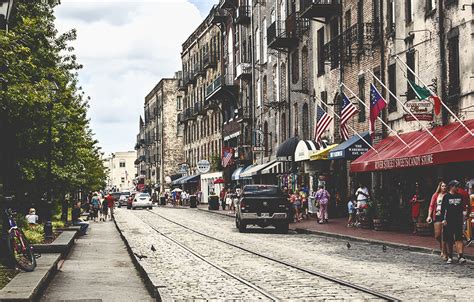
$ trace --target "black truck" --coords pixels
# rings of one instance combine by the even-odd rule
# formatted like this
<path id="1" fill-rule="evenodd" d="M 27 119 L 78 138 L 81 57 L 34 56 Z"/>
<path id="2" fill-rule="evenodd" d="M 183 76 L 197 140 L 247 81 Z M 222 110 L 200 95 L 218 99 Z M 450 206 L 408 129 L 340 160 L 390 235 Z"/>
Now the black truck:
<path id="1" fill-rule="evenodd" d="M 287 196 L 285 196 L 278 186 L 272 185 L 246 185 L 243 190 L 236 206 L 236 226 L 241 233 L 246 231 L 247 225 L 257 225 L 261 227 L 273 226 L 281 233 L 288 233 L 290 212 L 290 205 Z"/>

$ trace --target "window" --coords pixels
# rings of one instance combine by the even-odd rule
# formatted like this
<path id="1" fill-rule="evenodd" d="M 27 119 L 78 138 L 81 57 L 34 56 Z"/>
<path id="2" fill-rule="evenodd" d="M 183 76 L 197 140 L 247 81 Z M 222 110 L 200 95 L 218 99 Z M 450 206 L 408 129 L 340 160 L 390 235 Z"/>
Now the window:
<path id="1" fill-rule="evenodd" d="M 255 35 L 256 51 L 256 62 L 260 62 L 259 61 L 261 57 L 261 49 L 260 32 L 258 26 L 255 31 Z"/>
<path id="2" fill-rule="evenodd" d="M 121 160 L 119 164 L 120 169 L 121 168 L 125 168 L 126 164 L 125 161 Z"/>
<path id="3" fill-rule="evenodd" d="M 396 32 L 395 27 L 396 29 L 396 17 L 395 4 L 395 0 L 389 0 L 389 6 L 388 11 L 389 9 L 388 16 L 389 16 L 388 29 L 390 36 L 394 37 Z"/>
<path id="4" fill-rule="evenodd" d="M 284 113 L 282 113 L 281 118 L 280 128 L 281 138 L 281 142 L 285 141 L 287 137 L 286 134 L 286 125 L 287 127 L 286 120 L 286 114 Z"/>
<path id="5" fill-rule="evenodd" d="M 325 27 L 321 28 L 317 31 L 317 55 L 318 67 L 317 65 L 318 71 L 318 76 L 322 75 L 325 73 L 324 66 L 324 53 L 323 49 L 324 45 L 324 28 Z"/>
<path id="6" fill-rule="evenodd" d="M 269 135 L 268 130 L 268 124 L 265 120 L 263 133 L 264 137 L 263 137 L 265 157 L 269 155 L 268 153 L 269 149 L 269 143 L 268 139 Z"/>
<path id="7" fill-rule="evenodd" d="M 357 35 L 358 43 L 358 51 L 360 55 L 363 51 L 364 41 L 363 42 L 364 37 L 361 33 L 365 32 L 363 31 L 364 25 L 364 0 L 358 0 L 357 9 L 357 22 L 358 30 L 359 34 Z"/>
<path id="8" fill-rule="evenodd" d="M 381 8 L 380 4 L 380 0 L 373 0 L 373 22 L 374 36 L 374 40 L 378 40 L 380 37 L 380 29 L 381 15 L 380 8 Z"/>
<path id="9" fill-rule="evenodd" d="M 435 10 L 436 8 L 436 4 L 435 0 L 426 0 L 426 12 L 427 14 Z"/>
<path id="10" fill-rule="evenodd" d="M 262 36 L 263 40 L 262 45 L 263 45 L 262 62 L 265 63 L 267 62 L 267 25 L 266 18 L 264 18 L 262 22 Z"/>
<path id="11" fill-rule="evenodd" d="M 294 136 L 298 136 L 299 134 L 298 128 L 299 124 L 299 120 L 298 103 L 295 103 L 294 106 L 294 110 L 293 108 L 294 114 L 293 112 L 294 120 Z"/>
<path id="12" fill-rule="evenodd" d="M 125 183 L 125 177 L 121 177 L 121 183 Z"/>
<path id="13" fill-rule="evenodd" d="M 287 72 L 285 63 L 283 63 L 281 64 L 280 73 L 280 86 L 279 84 L 280 90 L 280 102 L 285 101 L 286 99 L 286 95 L 287 77 Z"/>
<path id="14" fill-rule="evenodd" d="M 448 39 L 448 45 L 448 92 L 450 96 L 460 93 L 460 79 L 459 56 L 459 36 L 457 35 Z"/>
<path id="15" fill-rule="evenodd" d="M 309 134 L 309 114 L 308 105 L 306 102 L 303 106 L 302 111 L 302 135 L 304 140 L 306 140 L 310 139 Z"/>
<path id="16" fill-rule="evenodd" d="M 291 58 L 292 60 L 292 83 L 295 84 L 299 81 L 299 53 L 297 49 L 296 51 L 294 51 Z"/>
<path id="17" fill-rule="evenodd" d="M 406 23 L 411 23 L 412 21 L 412 0 L 405 0 L 405 19 Z"/>
<path id="18" fill-rule="evenodd" d="M 272 74 L 273 85 L 272 88 L 272 101 L 277 101 L 278 90 L 278 86 L 277 69 L 277 65 L 275 64 L 273 65 Z"/>
<path id="19" fill-rule="evenodd" d="M 322 109 L 327 112 L 328 110 L 327 106 L 326 106 L 328 99 L 328 95 L 327 91 L 321 91 L 321 99 L 323 103 L 321 105 Z"/>
<path id="20" fill-rule="evenodd" d="M 389 90 L 395 95 L 397 94 L 396 89 L 397 85 L 396 80 L 396 64 L 392 64 L 388 66 L 388 72 Z M 395 98 L 390 94 L 389 98 L 388 111 L 389 113 L 398 111 L 397 110 L 397 102 Z"/>
<path id="21" fill-rule="evenodd" d="M 335 41 L 338 37 L 339 33 L 339 25 L 338 18 L 337 18 L 330 20 L 330 33 L 331 41 Z M 339 58 L 340 50 L 338 46 L 334 49 L 332 49 L 330 53 L 331 69 L 337 68 L 339 65 Z M 339 44 L 341 43 L 336 43 Z"/>
<path id="22" fill-rule="evenodd" d="M 262 99 L 261 101 L 262 95 L 262 88 L 260 84 L 260 79 L 257 79 L 257 90 L 256 94 L 257 100 L 257 107 L 260 107 L 262 104 Z"/>
<path id="23" fill-rule="evenodd" d="M 416 97 L 415 93 L 408 82 L 408 81 L 415 82 L 415 75 L 410 71 L 409 71 L 407 67 L 407 80 L 408 78 L 407 85 L 407 100 L 411 100 L 415 98 Z M 406 53 L 406 63 L 411 70 L 415 71 L 415 52 L 413 48 Z"/>
<path id="24" fill-rule="evenodd" d="M 183 97 L 179 96 L 177 98 L 177 110 L 180 111 L 182 110 L 182 98 Z"/>
<path id="25" fill-rule="evenodd" d="M 309 61 L 308 57 L 309 57 L 308 53 L 308 49 L 305 45 L 302 50 L 302 88 L 303 92 L 308 92 L 309 90 Z"/>
<path id="26" fill-rule="evenodd" d="M 268 103 L 268 93 L 267 76 L 265 75 L 264 74 L 262 82 L 263 99 L 263 103 L 264 105 L 267 101 Z"/>
<path id="27" fill-rule="evenodd" d="M 365 80 L 364 76 L 360 76 L 358 81 L 359 97 L 364 104 L 366 103 L 365 100 Z M 359 114 L 358 121 L 361 122 L 365 122 L 366 118 L 366 108 L 363 104 L 359 102 Z"/>

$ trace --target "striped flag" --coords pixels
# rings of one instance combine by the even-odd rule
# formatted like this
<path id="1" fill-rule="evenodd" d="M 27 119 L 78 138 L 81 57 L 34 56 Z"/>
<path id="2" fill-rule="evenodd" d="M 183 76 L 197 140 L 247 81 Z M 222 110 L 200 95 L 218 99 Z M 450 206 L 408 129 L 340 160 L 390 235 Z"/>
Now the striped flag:
<path id="1" fill-rule="evenodd" d="M 318 104 L 317 109 L 317 119 L 316 123 L 314 137 L 315 135 L 315 140 L 318 144 L 319 143 L 323 134 L 328 128 L 333 119 L 333 117 L 329 116 Z"/>
<path id="2" fill-rule="evenodd" d="M 229 147 L 223 147 L 222 162 L 222 166 L 225 167 L 229 166 L 231 164 L 234 151 L 233 148 Z"/>
<path id="3" fill-rule="evenodd" d="M 346 141 L 349 137 L 349 135 L 348 130 L 346 124 L 349 119 L 358 112 L 358 110 L 351 102 L 344 93 L 342 99 L 342 104 L 340 118 L 340 131 L 342 136 Z"/>

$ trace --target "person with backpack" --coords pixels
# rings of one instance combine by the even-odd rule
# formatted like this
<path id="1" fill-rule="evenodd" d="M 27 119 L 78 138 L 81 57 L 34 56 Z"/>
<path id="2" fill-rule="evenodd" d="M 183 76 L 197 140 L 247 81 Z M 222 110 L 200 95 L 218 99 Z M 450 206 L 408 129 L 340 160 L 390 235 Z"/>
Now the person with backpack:
<path id="1" fill-rule="evenodd" d="M 97 222 L 99 211 L 100 205 L 100 201 L 99 197 L 97 193 L 94 193 L 92 198 L 91 200 L 91 204 L 92 210 L 91 208 L 92 217 L 93 221 Z"/>

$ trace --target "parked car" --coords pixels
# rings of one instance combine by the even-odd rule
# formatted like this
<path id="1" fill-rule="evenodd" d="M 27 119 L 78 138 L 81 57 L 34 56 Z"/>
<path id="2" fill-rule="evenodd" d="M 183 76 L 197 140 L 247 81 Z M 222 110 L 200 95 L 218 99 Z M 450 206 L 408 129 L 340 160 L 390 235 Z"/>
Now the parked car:
<path id="1" fill-rule="evenodd" d="M 140 194 L 135 194 L 132 204 L 132 209 L 134 210 L 137 208 L 147 208 L 152 209 L 152 205 L 151 196 L 147 193 L 138 193 Z"/>
<path id="2" fill-rule="evenodd" d="M 132 192 L 128 198 L 127 201 L 127 209 L 132 209 L 132 205 L 134 198 L 136 194 L 136 192 Z"/>
<path id="3" fill-rule="evenodd" d="M 289 219 L 290 203 L 278 186 L 272 185 L 248 185 L 243 188 L 241 196 L 237 203 L 236 212 L 236 226 L 240 232 L 245 232 L 248 225 L 257 225 L 261 227 L 274 226 L 280 233 L 288 233 L 289 225 Z"/>
<path id="4" fill-rule="evenodd" d="M 123 194 L 125 195 L 120 195 L 118 202 L 118 206 L 119 208 L 123 206 L 127 206 L 128 202 L 128 199 L 130 195 L 129 194 L 127 195 Z"/>

